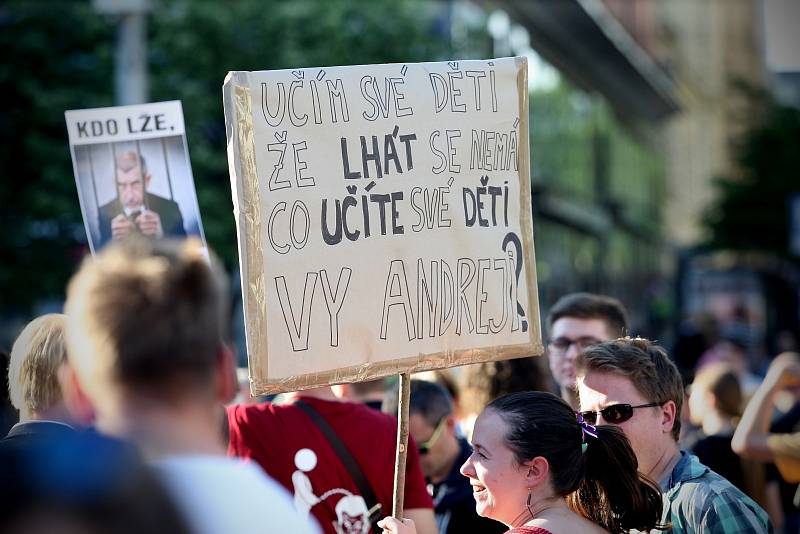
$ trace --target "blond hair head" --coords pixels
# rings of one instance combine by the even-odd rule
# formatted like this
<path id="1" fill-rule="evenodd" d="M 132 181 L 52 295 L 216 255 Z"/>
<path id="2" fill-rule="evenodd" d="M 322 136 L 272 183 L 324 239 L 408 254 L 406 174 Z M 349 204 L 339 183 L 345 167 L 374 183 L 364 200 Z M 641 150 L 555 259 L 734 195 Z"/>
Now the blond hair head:
<path id="1" fill-rule="evenodd" d="M 23 330 L 14 343 L 11 354 L 8 375 L 9 392 L 12 404 L 17 408 L 24 419 L 45 412 L 63 400 L 58 378 L 58 372 L 66 357 L 65 329 L 66 325 L 65 316 L 61 314 L 47 314 L 33 320 Z"/>
<path id="2" fill-rule="evenodd" d="M 82 385 L 92 397 L 100 388 L 117 393 L 129 389 L 162 397 L 194 391 L 203 392 L 211 381 L 221 344 L 227 333 L 225 325 L 227 321 L 226 278 L 197 239 L 183 241 L 131 239 L 105 248 L 96 258 L 88 258 L 68 285 L 66 308 L 68 319 L 67 336 L 70 362 L 74 367 Z"/>

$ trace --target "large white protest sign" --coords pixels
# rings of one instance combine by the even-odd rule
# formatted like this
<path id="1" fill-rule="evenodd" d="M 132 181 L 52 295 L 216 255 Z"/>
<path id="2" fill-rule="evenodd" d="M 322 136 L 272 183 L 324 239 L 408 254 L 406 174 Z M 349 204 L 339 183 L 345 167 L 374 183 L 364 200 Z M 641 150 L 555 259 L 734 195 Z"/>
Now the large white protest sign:
<path id="1" fill-rule="evenodd" d="M 274 71 L 229 73 L 224 88 L 228 151 L 240 255 L 247 344 L 253 390 L 259 393 L 301 389 L 325 384 L 358 381 L 392 374 L 542 353 L 531 222 L 528 125 L 527 64 L 523 57 L 491 60 L 314 68 Z"/>
<path id="2" fill-rule="evenodd" d="M 179 101 L 138 105 L 65 111 L 75 176 L 89 244 L 93 253 L 112 241 L 130 235 L 140 234 L 155 238 L 194 235 L 204 240 L 202 226 L 185 136 L 182 107 Z"/>

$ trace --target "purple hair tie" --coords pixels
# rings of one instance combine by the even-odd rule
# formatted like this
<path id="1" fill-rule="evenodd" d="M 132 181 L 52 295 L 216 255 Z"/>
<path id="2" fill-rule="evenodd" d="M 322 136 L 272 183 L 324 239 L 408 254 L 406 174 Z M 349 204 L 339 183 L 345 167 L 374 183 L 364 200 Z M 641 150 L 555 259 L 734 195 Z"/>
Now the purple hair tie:
<path id="1" fill-rule="evenodd" d="M 587 434 L 592 437 L 597 439 L 598 437 L 597 430 L 595 426 L 590 424 L 585 421 L 580 413 L 578 413 L 577 416 L 578 423 L 581 427 L 583 435 L 581 440 L 585 442 L 585 438 Z"/>

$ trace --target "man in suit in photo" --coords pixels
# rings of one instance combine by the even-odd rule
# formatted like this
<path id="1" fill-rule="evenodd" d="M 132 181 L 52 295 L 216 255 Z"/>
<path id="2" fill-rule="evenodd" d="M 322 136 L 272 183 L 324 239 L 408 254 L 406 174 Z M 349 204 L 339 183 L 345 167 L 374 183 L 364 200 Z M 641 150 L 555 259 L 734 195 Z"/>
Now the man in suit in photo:
<path id="1" fill-rule="evenodd" d="M 159 239 L 165 236 L 186 236 L 181 213 L 177 203 L 173 201 L 148 192 L 147 188 L 152 177 L 147 169 L 145 159 L 135 151 L 127 151 L 115 157 L 115 179 L 117 190 L 117 198 L 99 208 L 98 222 L 100 233 L 99 249 L 112 240 L 121 240 L 133 234 L 139 234 L 155 239 Z"/>

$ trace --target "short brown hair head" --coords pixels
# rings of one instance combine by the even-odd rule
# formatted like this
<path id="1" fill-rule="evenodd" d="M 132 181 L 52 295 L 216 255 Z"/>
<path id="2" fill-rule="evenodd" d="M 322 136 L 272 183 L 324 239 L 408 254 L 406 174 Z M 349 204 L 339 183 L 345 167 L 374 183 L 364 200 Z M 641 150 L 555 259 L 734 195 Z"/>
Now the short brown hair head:
<path id="1" fill-rule="evenodd" d="M 629 330 L 627 313 L 625 308 L 619 300 L 608 296 L 580 292 L 566 295 L 560 298 L 550 309 L 547 320 L 548 330 L 552 329 L 553 324 L 562 317 L 573 317 L 581 319 L 599 319 L 604 321 L 608 334 L 613 338 L 621 337 L 627 335 Z"/>
<path id="2" fill-rule="evenodd" d="M 58 378 L 58 372 L 66 357 L 66 348 L 65 335 L 66 323 L 65 316 L 61 314 L 47 314 L 33 320 L 24 328 L 14 343 L 10 358 L 8 373 L 9 395 L 12 403 L 25 418 L 45 412 L 63 400 Z"/>
<path id="3" fill-rule="evenodd" d="M 682 380 L 678 370 L 663 348 L 646 339 L 625 337 L 606 342 L 586 348 L 576 359 L 576 373 L 578 377 L 584 377 L 592 371 L 612 373 L 628 378 L 639 392 L 650 402 L 662 402 L 673 401 L 676 406 L 675 423 L 671 433 L 677 442 L 680 432 L 680 415 L 685 392 Z"/>
<path id="4" fill-rule="evenodd" d="M 202 389 L 211 383 L 220 345 L 227 334 L 225 326 L 227 319 L 226 280 L 213 258 L 209 258 L 200 242 L 194 238 L 184 241 L 132 239 L 107 247 L 97 257 L 87 259 L 68 285 L 67 301 L 69 361 L 75 366 L 83 385 L 112 387 L 115 392 L 128 388 L 160 395 L 172 395 L 179 389 Z"/>

